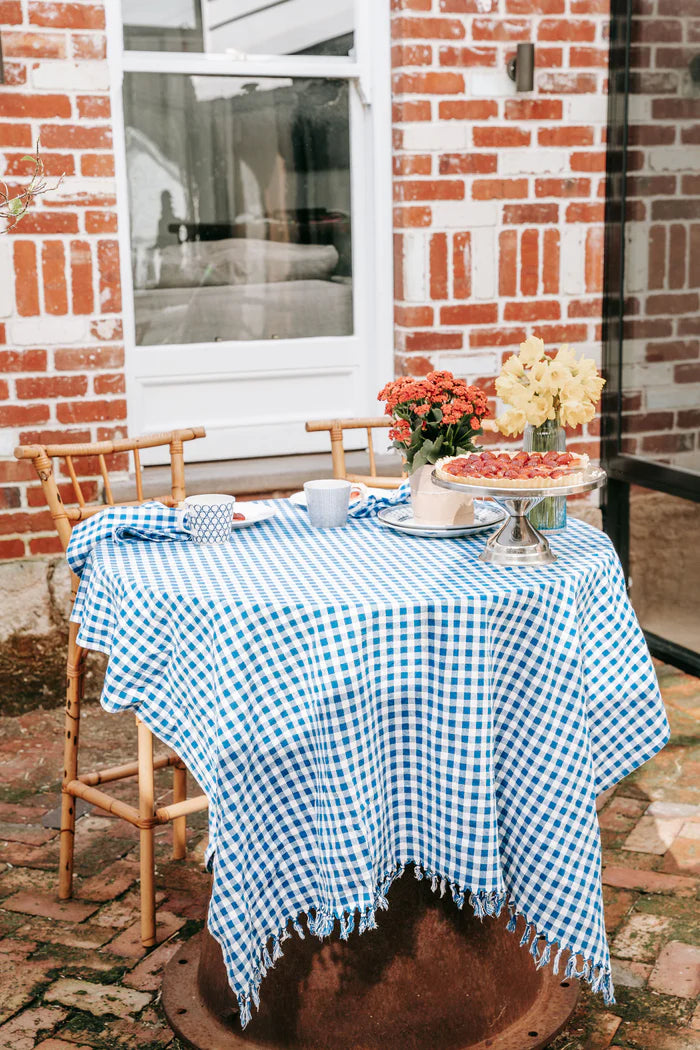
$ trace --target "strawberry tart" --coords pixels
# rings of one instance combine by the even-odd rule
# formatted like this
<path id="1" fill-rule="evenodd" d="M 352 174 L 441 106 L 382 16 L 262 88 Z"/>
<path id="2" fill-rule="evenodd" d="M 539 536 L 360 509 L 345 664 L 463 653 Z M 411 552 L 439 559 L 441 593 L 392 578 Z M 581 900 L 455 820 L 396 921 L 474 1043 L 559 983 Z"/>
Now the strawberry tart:
<path id="1" fill-rule="evenodd" d="M 507 488 L 546 488 L 581 484 L 589 464 L 589 456 L 568 452 L 549 451 L 544 453 L 493 449 L 481 452 L 470 453 L 460 456 L 443 458 L 436 463 L 436 475 L 443 480 L 482 487 Z"/>

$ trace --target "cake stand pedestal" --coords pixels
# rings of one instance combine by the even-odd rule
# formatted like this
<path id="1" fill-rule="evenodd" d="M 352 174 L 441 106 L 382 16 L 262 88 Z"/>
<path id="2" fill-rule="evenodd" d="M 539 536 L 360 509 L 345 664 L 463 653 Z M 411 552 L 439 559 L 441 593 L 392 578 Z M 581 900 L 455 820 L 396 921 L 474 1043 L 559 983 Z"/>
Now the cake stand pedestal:
<path id="1" fill-rule="evenodd" d="M 481 560 L 488 563 L 510 566 L 545 565 L 556 561 L 556 555 L 551 551 L 548 541 L 527 519 L 526 514 L 547 496 L 571 496 L 585 493 L 601 487 L 606 481 L 606 472 L 599 468 L 591 468 L 584 475 L 583 481 L 578 484 L 540 488 L 534 487 L 519 488 L 469 484 L 444 480 L 433 470 L 432 481 L 438 486 L 463 492 L 467 490 L 475 497 L 490 497 L 506 511 L 507 516 L 503 525 L 488 541 L 480 556 Z"/>

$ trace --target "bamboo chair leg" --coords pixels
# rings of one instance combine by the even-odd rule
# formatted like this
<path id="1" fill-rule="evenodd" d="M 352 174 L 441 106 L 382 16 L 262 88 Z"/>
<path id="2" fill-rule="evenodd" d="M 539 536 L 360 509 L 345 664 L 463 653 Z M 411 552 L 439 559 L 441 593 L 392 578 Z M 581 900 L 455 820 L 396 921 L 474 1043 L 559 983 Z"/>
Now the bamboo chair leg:
<path id="1" fill-rule="evenodd" d="M 150 947 L 156 944 L 154 826 L 150 825 L 140 829 L 140 881 L 141 903 L 141 939 L 144 947 Z M 141 819 L 151 821 L 154 817 L 154 789 L 153 738 L 148 728 L 137 718 L 138 743 L 139 789 L 139 813 Z"/>
<path id="2" fill-rule="evenodd" d="M 176 817 L 172 822 L 173 828 L 173 841 L 172 856 L 174 860 L 184 859 L 186 855 L 186 816 Z M 173 803 L 185 801 L 187 797 L 186 774 L 186 767 L 178 762 L 173 767 Z"/>
<path id="3" fill-rule="evenodd" d="M 63 778 L 64 789 L 62 794 L 61 817 L 59 873 L 59 899 L 66 900 L 72 897 L 75 817 L 76 798 L 65 791 L 65 785 L 78 778 L 78 756 L 81 702 L 83 689 L 85 652 L 78 646 L 77 641 L 79 626 L 71 621 L 69 628 L 67 670 L 67 690 L 65 714 L 64 761 Z"/>

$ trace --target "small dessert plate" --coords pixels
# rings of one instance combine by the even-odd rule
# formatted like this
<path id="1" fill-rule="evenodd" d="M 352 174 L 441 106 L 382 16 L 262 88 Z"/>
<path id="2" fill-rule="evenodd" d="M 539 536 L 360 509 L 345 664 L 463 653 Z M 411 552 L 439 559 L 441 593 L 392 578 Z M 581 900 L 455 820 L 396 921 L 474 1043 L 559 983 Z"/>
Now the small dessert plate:
<path id="1" fill-rule="evenodd" d="M 235 513 L 244 515 L 243 520 L 234 518 L 231 524 L 232 530 L 243 528 L 263 522 L 276 514 L 275 508 L 262 503 L 238 501 L 235 505 Z"/>
<path id="2" fill-rule="evenodd" d="M 506 515 L 505 511 L 493 502 L 474 502 L 475 523 L 470 525 L 448 526 L 432 526 L 419 523 L 415 521 L 410 503 L 387 507 L 377 511 L 377 519 L 384 525 L 397 531 L 416 536 L 431 538 L 457 538 L 476 534 L 502 522 Z"/>

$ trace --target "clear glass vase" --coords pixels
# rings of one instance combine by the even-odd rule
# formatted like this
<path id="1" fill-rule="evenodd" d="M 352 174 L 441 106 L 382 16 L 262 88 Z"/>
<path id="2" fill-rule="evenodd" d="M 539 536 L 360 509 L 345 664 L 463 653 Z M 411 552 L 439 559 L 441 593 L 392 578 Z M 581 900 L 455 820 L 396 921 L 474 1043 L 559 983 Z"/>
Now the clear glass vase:
<path id="1" fill-rule="evenodd" d="M 530 452 L 565 451 L 566 441 L 564 428 L 559 425 L 558 420 L 548 420 L 537 427 L 528 424 L 525 428 L 523 439 L 523 450 Z M 566 497 L 547 497 L 530 511 L 527 516 L 533 526 L 542 531 L 559 531 L 565 528 L 567 518 Z"/>

